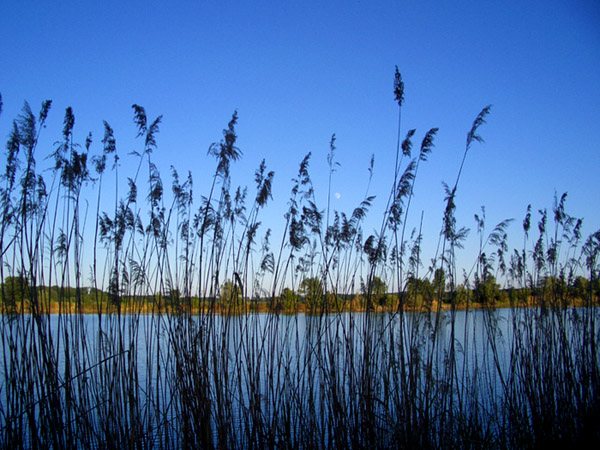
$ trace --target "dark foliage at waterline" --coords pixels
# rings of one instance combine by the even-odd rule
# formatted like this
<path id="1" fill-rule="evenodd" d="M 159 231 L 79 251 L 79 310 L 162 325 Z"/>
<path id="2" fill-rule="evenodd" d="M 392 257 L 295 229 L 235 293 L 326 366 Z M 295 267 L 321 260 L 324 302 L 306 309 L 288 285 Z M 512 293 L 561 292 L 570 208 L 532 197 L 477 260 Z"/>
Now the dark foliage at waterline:
<path id="1" fill-rule="evenodd" d="M 398 106 L 398 135 L 393 180 L 378 232 L 365 236 L 361 228 L 374 200 L 367 187 L 365 198 L 348 214 L 331 209 L 332 178 L 338 167 L 334 135 L 327 156 L 329 172 L 325 210 L 318 207 L 309 170 L 310 154 L 303 159 L 292 185 L 280 243 L 271 244 L 270 231 L 261 229 L 260 214 L 271 198 L 275 174 L 262 162 L 255 173 L 255 194 L 231 186 L 231 167 L 243 155 L 236 145 L 236 112 L 208 153 L 217 160 L 209 192 L 197 199 L 191 174 L 182 179 L 173 168 L 169 195 L 153 160 L 161 118 L 150 119 L 139 105 L 132 106 L 140 144 L 136 171 L 128 177 L 120 173 L 120 155 L 114 131 L 106 121 L 98 155 L 90 135 L 81 146 L 74 139 L 75 115 L 68 107 L 61 137 L 51 152 L 52 169 L 44 172 L 36 167 L 37 144 L 52 104 L 46 100 L 37 116 L 27 104 L 14 122 L 5 150 L 6 166 L 0 182 L 0 268 L 2 303 L 2 381 L 0 385 L 0 447 L 65 448 L 81 447 L 200 448 L 355 448 L 378 447 L 518 448 L 599 441 L 598 285 L 600 230 L 585 239 L 581 235 L 582 221 L 566 213 L 566 195 L 556 198 L 551 213 L 540 209 L 536 233 L 532 230 L 533 212 L 529 207 L 522 223 L 522 248 L 509 250 L 506 220 L 486 233 L 485 210 L 474 216 L 480 245 L 472 271 L 459 279 L 455 257 L 469 231 L 457 223 L 455 213 L 459 185 L 470 150 L 483 140 L 480 133 L 491 107 L 482 108 L 469 130 L 455 181 L 445 185 L 446 207 L 442 213 L 438 249 L 427 268 L 423 266 L 421 230 L 406 230 L 419 167 L 432 157 L 437 127 L 426 132 L 415 152 L 415 129 L 402 138 L 401 113 L 405 87 L 396 69 L 393 94 Z M 280 316 L 275 304 L 298 301 L 300 291 L 311 315 Z M 273 307 L 268 314 L 220 314 L 246 311 L 251 298 L 267 298 Z M 512 308 L 501 312 L 492 308 L 500 279 Z M 350 315 L 339 311 L 359 292 L 366 312 Z M 103 184 L 114 183 L 115 199 L 108 212 L 103 210 Z M 92 222 L 81 207 L 93 189 Z M 91 297 L 97 306 L 95 316 L 81 314 Z M 393 312 L 375 313 L 381 302 L 390 303 Z M 472 311 L 473 301 L 490 307 Z M 194 308 L 194 299 L 205 302 L 206 308 Z M 46 314 L 56 302 L 57 315 Z"/>

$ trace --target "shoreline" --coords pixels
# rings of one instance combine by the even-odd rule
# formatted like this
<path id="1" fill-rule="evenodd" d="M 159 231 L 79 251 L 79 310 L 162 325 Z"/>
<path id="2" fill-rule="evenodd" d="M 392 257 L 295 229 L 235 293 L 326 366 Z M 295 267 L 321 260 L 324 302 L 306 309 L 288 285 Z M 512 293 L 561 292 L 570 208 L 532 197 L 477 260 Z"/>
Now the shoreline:
<path id="1" fill-rule="evenodd" d="M 158 314 L 179 315 L 183 314 L 198 315 L 213 315 L 232 316 L 269 313 L 280 315 L 289 315 L 306 314 L 311 315 L 349 313 L 360 313 L 391 314 L 401 312 L 397 306 L 375 306 L 371 310 L 361 305 L 348 304 L 341 307 L 334 307 L 323 309 L 317 308 L 312 310 L 304 304 L 299 304 L 292 308 L 285 308 L 277 305 L 273 307 L 267 302 L 262 302 L 232 307 L 226 307 L 217 304 L 195 305 L 190 308 L 183 306 L 172 306 L 144 304 L 123 305 L 120 309 L 114 306 L 100 305 L 82 305 L 79 309 L 73 301 L 63 304 L 53 302 L 48 306 L 42 307 L 36 312 L 43 315 L 75 315 L 79 314 L 92 315 L 149 315 Z M 549 302 L 542 303 L 538 301 L 534 302 L 531 298 L 528 302 L 497 302 L 491 305 L 474 302 L 463 303 L 455 305 L 434 301 L 429 305 L 405 306 L 402 312 L 409 313 L 434 313 L 439 312 L 477 310 L 489 309 L 534 308 L 544 307 L 549 309 L 562 308 L 579 308 L 589 306 L 599 306 L 595 304 L 587 305 L 585 301 L 579 299 L 566 303 L 553 304 Z M 0 316 L 31 315 L 35 313 L 30 306 L 17 305 L 11 310 L 3 304 L 0 309 Z"/>

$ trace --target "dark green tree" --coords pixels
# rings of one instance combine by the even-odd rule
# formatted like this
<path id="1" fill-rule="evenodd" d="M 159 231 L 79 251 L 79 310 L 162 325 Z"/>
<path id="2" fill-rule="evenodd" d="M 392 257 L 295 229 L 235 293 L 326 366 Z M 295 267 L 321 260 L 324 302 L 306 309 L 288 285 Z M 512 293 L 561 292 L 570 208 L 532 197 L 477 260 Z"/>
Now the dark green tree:
<path id="1" fill-rule="evenodd" d="M 440 302 L 444 301 L 446 289 L 446 279 L 444 270 L 441 268 L 435 269 L 434 277 L 432 283 L 432 287 L 434 295 Z"/>
<path id="2" fill-rule="evenodd" d="M 0 291 L 2 295 L 2 303 L 9 311 L 14 309 L 14 308 L 25 300 L 29 299 L 29 286 L 27 278 L 24 276 L 10 276 L 5 278 L 4 282 Z"/>
<path id="3" fill-rule="evenodd" d="M 583 276 L 579 276 L 575 278 L 575 279 L 571 287 L 571 294 L 575 300 L 584 300 L 588 297 L 589 293 L 589 280 Z"/>
<path id="4" fill-rule="evenodd" d="M 388 300 L 387 291 L 387 286 L 385 282 L 378 276 L 374 276 L 372 282 L 372 287 L 371 291 L 373 300 L 379 304 L 379 305 L 383 306 L 387 305 Z"/>
<path id="5" fill-rule="evenodd" d="M 291 289 L 287 287 L 283 289 L 279 298 L 279 307 L 286 311 L 292 311 L 296 309 L 299 298 L 297 294 Z"/>
<path id="6" fill-rule="evenodd" d="M 320 305 L 323 300 L 324 292 L 323 285 L 320 279 L 316 277 L 308 277 L 303 280 L 300 285 L 299 290 L 300 294 L 303 295 L 305 303 L 310 309 L 314 309 Z"/>
<path id="7" fill-rule="evenodd" d="M 242 292 L 239 286 L 235 283 L 229 280 L 224 282 L 220 290 L 220 303 L 221 307 L 229 309 L 235 309 L 241 307 L 243 300 Z"/>
<path id="8" fill-rule="evenodd" d="M 491 305 L 495 304 L 500 298 L 500 286 L 496 282 L 495 276 L 489 275 L 482 279 L 476 278 L 475 281 L 474 297 L 474 301 L 482 304 Z"/>

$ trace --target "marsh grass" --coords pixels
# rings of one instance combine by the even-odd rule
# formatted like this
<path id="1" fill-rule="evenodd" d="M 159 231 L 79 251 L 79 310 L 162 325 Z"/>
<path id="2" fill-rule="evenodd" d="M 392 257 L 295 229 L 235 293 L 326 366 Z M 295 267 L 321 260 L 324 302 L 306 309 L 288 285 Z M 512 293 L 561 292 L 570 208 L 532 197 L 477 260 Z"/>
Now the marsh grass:
<path id="1" fill-rule="evenodd" d="M 551 215 L 540 209 L 537 238 L 531 240 L 532 207 L 528 207 L 523 224 L 523 247 L 508 251 L 508 221 L 501 222 L 486 236 L 485 209 L 474 216 L 480 245 L 472 270 L 459 282 L 456 254 L 469 233 L 455 218 L 458 187 L 473 145 L 484 141 L 479 133 L 491 109 L 485 106 L 472 123 L 454 185 L 447 186 L 438 252 L 425 270 L 421 254 L 423 213 L 418 230 L 408 233 L 407 225 L 419 168 L 431 156 L 437 127 L 425 132 L 417 156 L 411 156 L 416 130 L 409 130 L 401 142 L 404 83 L 396 69 L 393 96 L 398 105 L 397 144 L 393 180 L 378 232 L 365 237 L 362 227 L 376 197 L 369 192 L 373 166 L 371 159 L 365 196 L 349 214 L 331 209 L 332 182 L 337 169 L 335 134 L 329 142 L 327 208 L 320 210 L 309 170 L 311 155 L 303 157 L 292 185 L 280 241 L 273 248 L 270 230 L 261 230 L 261 213 L 271 198 L 274 175 L 263 160 L 255 173 L 255 193 L 232 185 L 231 168 L 243 154 L 237 146 L 237 112 L 207 153 L 217 160 L 209 192 L 196 198 L 191 174 L 182 177 L 171 167 L 171 193 L 167 193 L 158 167 L 153 163 L 161 117 L 150 120 L 142 106 L 132 105 L 140 149 L 131 156 L 138 164 L 124 185 L 118 146 L 112 127 L 105 121 L 100 154 L 89 156 L 94 143 L 90 134 L 82 147 L 74 141 L 75 115 L 67 108 L 61 137 L 51 153 L 51 171 L 37 169 L 36 148 L 52 103 L 44 102 L 37 117 L 27 103 L 13 124 L 6 147 L 6 167 L 1 179 L 0 267 L 2 306 L 2 382 L 0 386 L 0 443 L 1 447 L 60 448 L 399 448 L 517 448 L 599 441 L 598 284 L 600 231 L 582 240 L 581 221 L 566 213 L 566 194 L 556 198 Z M 103 210 L 105 183 L 114 183 L 115 198 L 109 210 Z M 379 292 L 382 279 L 392 287 L 386 296 Z M 91 198 L 94 221 L 86 214 Z M 496 304 L 511 305 L 498 311 Z"/>

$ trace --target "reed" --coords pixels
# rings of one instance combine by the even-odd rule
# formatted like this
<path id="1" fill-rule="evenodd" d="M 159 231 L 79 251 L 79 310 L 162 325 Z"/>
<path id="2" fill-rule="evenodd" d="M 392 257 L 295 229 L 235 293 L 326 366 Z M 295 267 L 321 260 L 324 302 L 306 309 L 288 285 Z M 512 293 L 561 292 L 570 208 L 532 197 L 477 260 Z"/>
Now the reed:
<path id="1" fill-rule="evenodd" d="M 286 212 L 281 223 L 281 241 L 272 246 L 270 229 L 264 230 L 260 218 L 273 195 L 275 175 L 263 160 L 254 173 L 255 195 L 232 185 L 232 171 L 243 153 L 237 146 L 237 111 L 207 152 L 216 162 L 208 194 L 196 193 L 191 172 L 182 177 L 170 167 L 170 191 L 154 161 L 162 116 L 150 120 L 143 106 L 132 105 L 139 146 L 132 156 L 136 170 L 129 178 L 121 172 L 122 158 L 113 129 L 106 121 L 97 155 L 91 134 L 79 145 L 72 108 L 65 111 L 62 134 L 49 154 L 52 165 L 49 171 L 36 165 L 40 136 L 52 105 L 45 100 L 36 116 L 27 103 L 12 125 L 5 149 L 6 167 L 0 178 L 0 271 L 1 317 L 0 446 L 36 448 L 192 448 L 534 448 L 556 441 L 568 446 L 600 441 L 596 424 L 600 413 L 598 331 L 600 230 L 583 239 L 582 220 L 566 212 L 567 195 L 555 196 L 551 214 L 539 209 L 536 238 L 530 226 L 535 215 L 530 205 L 522 224 L 522 247 L 510 249 L 510 220 L 502 221 L 487 234 L 484 208 L 474 216 L 479 250 L 460 282 L 456 257 L 469 233 L 455 218 L 459 181 L 468 175 L 466 162 L 491 110 L 488 105 L 476 116 L 469 131 L 454 184 L 445 186 L 446 202 L 436 255 L 424 270 L 422 212 L 418 229 L 408 232 L 420 164 L 431 158 L 437 127 L 424 133 L 417 156 L 412 153 L 416 130 L 402 131 L 404 84 L 397 68 L 392 89 L 398 108 L 396 157 L 379 229 L 368 236 L 362 228 L 376 201 L 369 189 L 375 161 L 370 161 L 365 196 L 351 212 L 334 210 L 330 197 L 338 164 L 334 134 L 329 142 L 326 205 L 322 210 L 310 174 L 311 153 L 303 157 L 292 183 Z M 115 200 L 105 201 L 106 183 L 114 183 Z"/>

